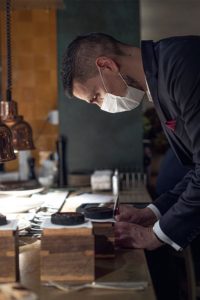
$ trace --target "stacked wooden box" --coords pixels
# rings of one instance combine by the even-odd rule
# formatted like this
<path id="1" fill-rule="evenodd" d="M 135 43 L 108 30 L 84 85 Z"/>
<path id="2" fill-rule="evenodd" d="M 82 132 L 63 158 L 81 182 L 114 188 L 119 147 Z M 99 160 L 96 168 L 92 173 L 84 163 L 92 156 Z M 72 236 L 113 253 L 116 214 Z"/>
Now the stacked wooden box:
<path id="1" fill-rule="evenodd" d="M 95 239 L 95 257 L 98 258 L 112 258 L 115 256 L 114 245 L 115 240 L 114 235 L 114 224 L 111 222 L 93 222 L 93 228 Z"/>
<path id="2" fill-rule="evenodd" d="M 12 225 L 10 229 L 5 229 L 5 226 L 0 226 L 0 281 L 1 283 L 10 282 L 14 282 L 18 280 L 19 280 L 19 264 L 18 243 L 18 233 L 17 229 L 12 229 Z"/>
<path id="3" fill-rule="evenodd" d="M 94 281 L 95 277 L 94 260 L 95 255 L 94 252 L 94 243 L 93 228 L 83 227 L 63 227 L 55 226 L 55 228 L 44 228 L 42 237 L 41 242 L 41 279 L 43 282 L 48 281 L 71 282 L 69 283 L 87 282 Z"/>

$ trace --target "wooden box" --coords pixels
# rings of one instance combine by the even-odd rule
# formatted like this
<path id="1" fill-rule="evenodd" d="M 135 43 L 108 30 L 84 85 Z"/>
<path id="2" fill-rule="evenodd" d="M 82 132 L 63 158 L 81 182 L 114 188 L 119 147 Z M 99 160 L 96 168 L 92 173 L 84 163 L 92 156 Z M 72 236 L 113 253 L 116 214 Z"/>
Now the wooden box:
<path id="1" fill-rule="evenodd" d="M 93 229 L 95 237 L 95 257 L 98 258 L 112 258 L 115 256 L 114 245 L 115 240 L 114 235 L 114 224 L 111 222 L 103 222 L 101 223 L 97 222 L 93 222 Z"/>
<path id="2" fill-rule="evenodd" d="M 0 226 L 0 282 L 3 283 L 10 282 L 14 282 L 19 280 L 19 263 L 18 242 L 18 233 L 16 225 L 18 223 L 15 221 L 11 221 L 9 225 Z"/>
<path id="3" fill-rule="evenodd" d="M 87 282 L 94 281 L 95 277 L 94 260 L 94 238 L 92 230 L 92 223 L 90 228 L 86 227 L 65 227 L 55 226 L 55 228 L 44 228 L 42 237 L 41 242 L 41 281 L 45 282 L 48 281 L 54 281 L 74 283 Z"/>

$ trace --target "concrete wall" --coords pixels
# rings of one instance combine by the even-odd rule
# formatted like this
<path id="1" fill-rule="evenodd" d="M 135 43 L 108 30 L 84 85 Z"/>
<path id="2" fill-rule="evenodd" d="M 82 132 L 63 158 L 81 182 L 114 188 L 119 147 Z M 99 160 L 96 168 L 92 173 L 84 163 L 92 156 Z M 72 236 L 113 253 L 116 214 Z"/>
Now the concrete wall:
<path id="1" fill-rule="evenodd" d="M 141 39 L 152 39 L 156 40 L 167 37 L 171 36 L 184 35 L 200 35 L 200 0 L 140 0 L 141 22 Z"/>

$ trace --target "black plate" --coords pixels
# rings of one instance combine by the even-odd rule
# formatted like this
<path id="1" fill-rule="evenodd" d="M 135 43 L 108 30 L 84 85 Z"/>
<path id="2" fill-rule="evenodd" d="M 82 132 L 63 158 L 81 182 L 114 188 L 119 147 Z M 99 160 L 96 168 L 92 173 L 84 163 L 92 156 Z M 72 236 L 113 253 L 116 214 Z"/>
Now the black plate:
<path id="1" fill-rule="evenodd" d="M 1 214 L 0 215 L 0 226 L 5 225 L 7 224 L 7 220 L 6 216 L 5 216 Z"/>
<path id="2" fill-rule="evenodd" d="M 72 226 L 73 225 L 79 225 L 84 223 L 85 222 L 85 218 L 83 214 L 75 212 L 69 212 L 65 213 L 56 213 L 51 215 L 51 221 L 53 224 L 62 225 Z"/>
<path id="3" fill-rule="evenodd" d="M 86 207 L 84 210 L 85 217 L 91 219 L 109 219 L 113 217 L 113 209 L 108 207 Z"/>

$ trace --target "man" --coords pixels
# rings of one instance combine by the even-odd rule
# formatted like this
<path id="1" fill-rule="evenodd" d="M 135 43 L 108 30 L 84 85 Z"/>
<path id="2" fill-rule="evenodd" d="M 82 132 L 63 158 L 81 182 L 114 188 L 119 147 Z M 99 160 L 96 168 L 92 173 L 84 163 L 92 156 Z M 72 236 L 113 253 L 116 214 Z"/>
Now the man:
<path id="1" fill-rule="evenodd" d="M 188 166 L 183 166 L 177 158 L 171 148 L 169 148 L 166 152 L 161 162 L 156 182 L 156 195 L 158 196 L 170 190 L 189 172 L 190 168 L 186 167 Z"/>
<path id="2" fill-rule="evenodd" d="M 200 37 L 191 36 L 181 37 L 174 37 L 162 40 L 155 43 L 151 41 L 142 41 L 141 49 L 120 42 L 112 37 L 102 33 L 92 33 L 87 35 L 78 37 L 69 45 L 64 54 L 62 71 L 64 88 L 67 95 L 74 96 L 89 103 L 98 105 L 101 109 L 111 113 L 123 112 L 133 109 L 139 105 L 145 93 L 153 101 L 165 133 L 172 148 L 182 163 L 193 166 L 193 168 L 174 189 L 160 196 L 154 203 L 143 209 L 124 206 L 120 207 L 120 213 L 117 218 L 116 229 L 116 240 L 119 245 L 126 247 L 145 248 L 150 250 L 155 249 L 165 244 L 170 244 L 175 250 L 180 250 L 187 246 L 194 238 L 200 234 L 200 54 Z"/>

